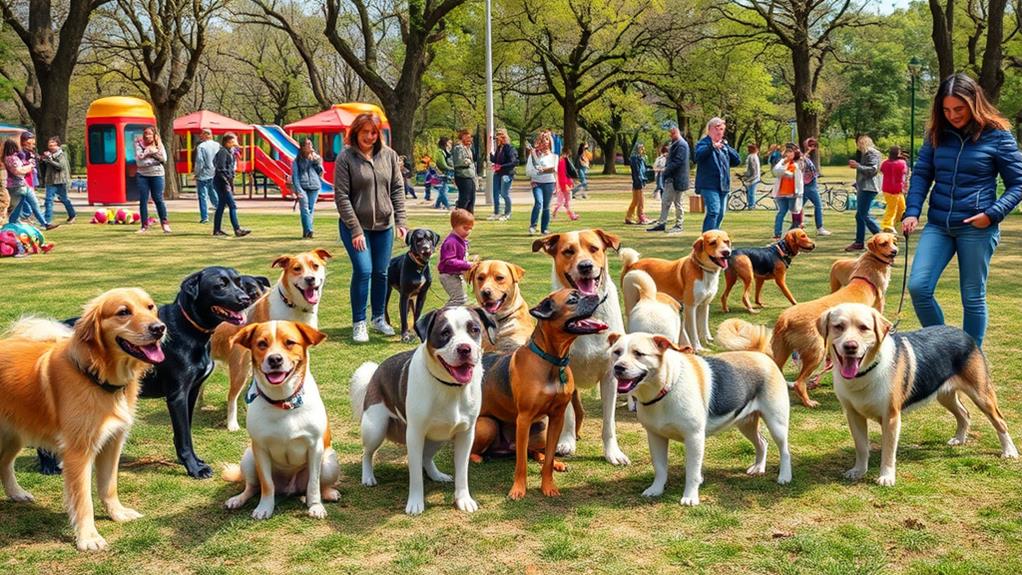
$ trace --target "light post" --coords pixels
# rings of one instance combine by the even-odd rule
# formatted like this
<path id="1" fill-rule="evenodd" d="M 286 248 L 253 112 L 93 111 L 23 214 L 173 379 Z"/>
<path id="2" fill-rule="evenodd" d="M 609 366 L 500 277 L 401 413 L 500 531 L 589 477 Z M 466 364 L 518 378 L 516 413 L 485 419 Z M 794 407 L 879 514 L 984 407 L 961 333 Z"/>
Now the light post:
<path id="1" fill-rule="evenodd" d="M 484 146 L 483 175 L 484 205 L 493 197 L 493 171 L 489 156 L 490 150 L 495 150 L 494 133 L 494 122 L 492 48 L 492 25 L 491 0 L 485 0 L 485 51 L 486 95 L 486 146 Z"/>
<path id="2" fill-rule="evenodd" d="M 914 164 L 915 142 L 915 115 L 916 93 L 916 82 L 921 70 L 921 62 L 913 55 L 908 65 L 911 81 L 910 124 L 910 167 Z"/>

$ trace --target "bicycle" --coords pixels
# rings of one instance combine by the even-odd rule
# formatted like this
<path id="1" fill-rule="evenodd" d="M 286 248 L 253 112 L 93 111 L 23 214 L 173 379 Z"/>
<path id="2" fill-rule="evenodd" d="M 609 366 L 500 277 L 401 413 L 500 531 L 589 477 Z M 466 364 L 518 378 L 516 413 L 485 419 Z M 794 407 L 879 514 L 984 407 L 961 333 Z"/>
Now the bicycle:
<path id="1" fill-rule="evenodd" d="M 727 198 L 727 209 L 735 211 L 740 211 L 748 208 L 748 183 L 741 181 L 739 188 L 730 192 Z M 771 196 L 771 191 L 767 191 L 757 197 L 754 204 L 755 209 L 777 210 L 776 204 Z M 760 189 L 764 188 L 768 190 L 772 190 L 772 184 L 760 180 L 756 183 Z"/>
<path id="2" fill-rule="evenodd" d="M 820 193 L 821 201 L 830 208 L 838 212 L 844 212 L 848 209 L 849 191 L 847 188 L 837 187 L 847 185 L 843 183 L 837 183 L 833 184 L 824 182 L 822 184 L 823 188 Z"/>

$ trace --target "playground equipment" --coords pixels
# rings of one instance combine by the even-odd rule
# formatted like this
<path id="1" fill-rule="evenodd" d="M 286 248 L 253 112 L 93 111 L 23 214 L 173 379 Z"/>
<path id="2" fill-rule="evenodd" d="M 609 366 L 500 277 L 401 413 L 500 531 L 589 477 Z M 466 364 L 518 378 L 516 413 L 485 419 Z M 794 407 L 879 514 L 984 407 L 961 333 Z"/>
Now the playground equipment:
<path id="1" fill-rule="evenodd" d="M 334 163 L 344 146 L 346 133 L 357 116 L 363 113 L 371 113 L 377 115 L 381 122 L 381 135 L 385 143 L 391 145 L 391 127 L 382 109 L 376 105 L 364 103 L 342 103 L 333 105 L 331 108 L 285 126 L 284 128 L 293 141 L 299 141 L 307 137 L 313 140 L 314 148 L 318 150 L 324 161 L 324 175 L 328 182 L 333 181 Z"/>
<path id="2" fill-rule="evenodd" d="M 156 119 L 149 102 L 133 97 L 116 96 L 97 99 L 90 106 L 86 115 L 86 162 L 88 185 L 88 204 L 115 204 L 137 201 L 136 173 L 134 140 L 141 135 L 145 127 L 156 127 Z"/>
<path id="3" fill-rule="evenodd" d="M 16 125 L 0 123 L 0 142 L 10 138 L 17 139 L 19 138 L 21 133 L 26 129 Z"/>
<path id="4" fill-rule="evenodd" d="M 236 169 L 237 173 L 247 173 L 252 171 L 252 160 L 254 137 L 254 126 L 205 110 L 200 110 L 175 119 L 173 126 L 174 133 L 178 138 L 178 150 L 175 158 L 176 170 L 178 174 L 192 174 L 195 155 L 195 150 L 201 141 L 200 136 L 203 129 L 210 129 L 216 139 L 228 132 L 232 132 L 237 136 L 241 155 L 237 163 Z"/>
<path id="5" fill-rule="evenodd" d="M 300 149 L 299 144 L 285 133 L 283 129 L 275 125 L 258 125 L 253 127 L 257 138 L 268 147 L 269 152 L 265 151 L 262 146 L 253 146 L 253 163 L 255 170 L 263 174 L 280 188 L 285 198 L 292 195 L 291 187 L 292 165 Z M 321 179 L 321 190 L 319 198 L 325 200 L 333 199 L 333 187 L 329 180 L 325 179 L 328 175 L 332 181 L 332 167 L 327 169 L 324 161 L 324 173 Z"/>

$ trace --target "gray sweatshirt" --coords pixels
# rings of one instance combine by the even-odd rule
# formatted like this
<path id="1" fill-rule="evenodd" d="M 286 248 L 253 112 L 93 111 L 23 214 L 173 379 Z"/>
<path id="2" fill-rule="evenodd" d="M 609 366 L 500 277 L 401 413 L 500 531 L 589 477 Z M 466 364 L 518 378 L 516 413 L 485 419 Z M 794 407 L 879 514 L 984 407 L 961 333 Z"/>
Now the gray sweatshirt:
<path id="1" fill-rule="evenodd" d="M 389 229 L 392 225 L 407 227 L 404 200 L 404 187 L 398 155 L 393 149 L 384 146 L 370 160 L 354 147 L 346 147 L 336 159 L 334 174 L 335 203 L 342 222 L 351 233 L 353 238 L 364 234 L 364 230 L 379 231 Z"/>
<path id="2" fill-rule="evenodd" d="M 193 172 L 196 179 L 204 181 L 212 180 L 215 174 L 215 170 L 213 161 L 217 153 L 221 148 L 220 144 L 214 140 L 210 139 L 199 144 L 196 150 L 196 157 L 193 166 Z"/>
<path id="3" fill-rule="evenodd" d="M 165 175 L 164 163 L 166 160 L 166 151 L 162 142 L 158 140 L 154 142 L 155 150 L 151 145 L 148 151 L 141 137 L 135 139 L 135 154 L 137 170 L 137 174 L 148 177 L 161 176 Z"/>

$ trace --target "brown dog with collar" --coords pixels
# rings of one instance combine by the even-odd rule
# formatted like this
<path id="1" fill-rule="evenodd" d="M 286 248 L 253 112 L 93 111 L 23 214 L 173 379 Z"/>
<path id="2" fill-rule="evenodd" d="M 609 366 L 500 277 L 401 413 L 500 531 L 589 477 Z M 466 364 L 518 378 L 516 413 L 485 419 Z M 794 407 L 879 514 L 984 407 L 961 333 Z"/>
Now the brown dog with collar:
<path id="1" fill-rule="evenodd" d="M 465 275 L 467 281 L 471 286 L 477 301 L 494 319 L 497 325 L 497 335 L 495 343 L 491 343 L 488 338 L 483 340 L 483 351 L 509 353 L 526 344 L 535 326 L 535 322 L 529 312 L 528 306 L 521 294 L 520 283 L 526 272 L 523 268 L 515 264 L 499 260 L 483 260 L 474 264 Z"/>
<path id="2" fill-rule="evenodd" d="M 889 234 L 880 234 L 872 235 L 866 244 L 866 252 L 855 258 L 840 258 L 832 264 L 830 272 L 830 289 L 832 293 L 845 286 L 850 282 L 854 270 L 861 260 L 871 258 L 893 265 L 895 262 L 891 260 L 890 250 L 891 242 Z"/>
<path id="3" fill-rule="evenodd" d="M 514 500 L 522 499 L 526 493 L 530 430 L 534 424 L 548 418 L 545 444 L 530 446 L 536 450 L 543 449 L 541 490 L 546 497 L 559 495 L 553 479 L 556 446 L 565 421 L 565 412 L 570 402 L 576 411 L 576 434 L 582 421 L 583 412 L 576 391 L 568 356 L 572 344 L 578 336 L 599 333 L 607 329 L 607 325 L 591 318 L 603 300 L 596 294 L 586 295 L 577 290 L 565 288 L 552 293 L 529 312 L 539 321 L 528 344 L 509 354 L 487 354 L 483 359 L 484 370 L 482 407 L 477 422 L 472 454 L 480 456 L 498 439 L 501 423 L 514 423 L 516 463 L 514 481 L 508 496 Z"/>
<path id="4" fill-rule="evenodd" d="M 733 287 L 739 279 L 743 282 L 742 302 L 749 313 L 758 313 L 759 309 L 764 307 L 761 298 L 762 287 L 766 280 L 773 279 L 792 306 L 797 303 L 786 283 L 786 273 L 794 258 L 802 251 L 809 252 L 816 248 L 815 243 L 801 228 L 794 228 L 786 233 L 782 239 L 767 247 L 759 248 L 740 248 L 733 251 L 730 258 L 730 264 L 725 272 L 725 288 L 721 298 L 721 307 L 723 312 L 729 312 L 728 297 Z M 750 303 L 749 296 L 750 286 L 755 278 L 755 307 Z"/>

